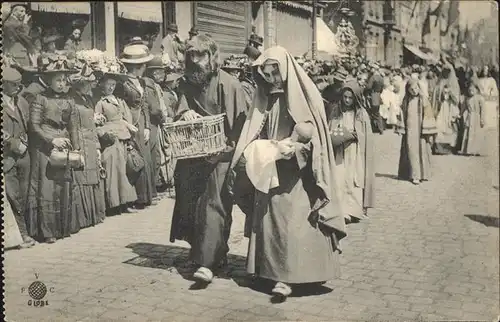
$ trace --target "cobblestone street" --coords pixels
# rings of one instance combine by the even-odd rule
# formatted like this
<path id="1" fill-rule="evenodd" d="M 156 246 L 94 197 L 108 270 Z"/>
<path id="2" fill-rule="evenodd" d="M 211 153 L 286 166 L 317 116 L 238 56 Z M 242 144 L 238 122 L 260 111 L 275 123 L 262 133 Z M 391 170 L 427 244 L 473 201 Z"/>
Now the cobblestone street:
<path id="1" fill-rule="evenodd" d="M 40 244 L 31 249 L 9 251 L 4 255 L 5 299 L 6 321 L 149 321 L 250 320 L 254 321 L 311 320 L 333 321 L 360 320 L 367 321 L 408 320 L 496 320 L 499 315 L 499 264 L 498 133 L 494 130 L 489 133 L 489 155 L 485 157 L 433 156 L 433 179 L 418 186 L 396 179 L 400 142 L 400 138 L 389 131 L 382 136 L 377 136 L 376 194 L 377 208 L 369 211 L 370 220 L 348 226 L 348 236 L 343 246 L 341 278 L 327 283 L 314 294 L 300 292 L 283 303 L 273 305 L 267 293 L 248 287 L 244 278 L 247 240 L 243 237 L 243 216 L 239 210 L 234 212 L 234 223 L 231 238 L 230 272 L 228 278 L 218 278 L 205 290 L 190 289 L 193 282 L 186 279 L 188 269 L 183 266 L 187 257 L 187 243 L 169 243 L 170 220 L 174 203 L 172 199 L 163 199 L 159 205 L 139 213 L 110 217 L 101 225 L 86 229 L 75 235 L 51 245 Z M 38 279 L 47 286 L 46 307 L 29 306 L 28 286 Z"/>

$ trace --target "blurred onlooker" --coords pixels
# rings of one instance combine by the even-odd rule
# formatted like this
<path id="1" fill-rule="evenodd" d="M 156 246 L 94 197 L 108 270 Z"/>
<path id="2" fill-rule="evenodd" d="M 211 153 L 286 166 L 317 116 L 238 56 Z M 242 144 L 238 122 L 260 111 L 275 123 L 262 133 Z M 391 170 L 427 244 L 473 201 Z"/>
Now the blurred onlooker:
<path id="1" fill-rule="evenodd" d="M 81 36 L 84 26 L 85 28 L 86 22 L 83 20 L 79 19 L 72 22 L 72 32 L 68 39 L 66 40 L 64 48 L 65 50 L 75 52 L 82 50 L 83 50 L 81 42 Z"/>
<path id="2" fill-rule="evenodd" d="M 184 61 L 184 45 L 178 35 L 178 28 L 176 24 L 170 24 L 167 28 L 167 34 L 162 41 L 162 48 L 163 54 L 168 54 L 169 58 L 170 58 L 171 62 L 177 65 Z"/>
<path id="3" fill-rule="evenodd" d="M 7 18 L 3 23 L 2 29 L 3 33 L 3 42 L 5 54 L 9 54 L 22 66 L 28 66 L 33 65 L 29 57 L 29 54 L 33 55 L 35 53 L 35 49 L 32 38 L 30 36 L 30 31 L 31 27 L 30 24 L 31 16 L 27 14 L 27 5 L 23 4 L 14 4 L 11 8 L 11 12 Z"/>
<path id="4" fill-rule="evenodd" d="M 199 32 L 196 26 L 194 26 L 190 29 L 189 33 L 189 37 L 188 40 L 193 40 L 191 39 L 199 34 Z"/>

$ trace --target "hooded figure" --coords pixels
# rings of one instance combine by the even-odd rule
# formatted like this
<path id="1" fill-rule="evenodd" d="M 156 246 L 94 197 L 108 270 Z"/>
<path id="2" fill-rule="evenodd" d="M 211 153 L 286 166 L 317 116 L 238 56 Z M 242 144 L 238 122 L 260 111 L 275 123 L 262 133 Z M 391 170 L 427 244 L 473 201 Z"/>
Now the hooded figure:
<path id="1" fill-rule="evenodd" d="M 468 94 L 463 104 L 462 114 L 463 126 L 463 135 L 461 139 L 461 148 L 459 152 L 464 155 L 479 155 L 484 153 L 485 143 L 485 133 L 484 129 L 485 123 L 485 101 L 483 97 L 480 93 L 480 87 L 476 80 L 469 84 Z"/>
<path id="2" fill-rule="evenodd" d="M 344 220 L 339 200 L 339 188 L 336 181 L 336 166 L 322 98 L 313 82 L 290 54 L 283 47 L 272 47 L 264 52 L 254 64 L 258 69 L 256 95 L 235 151 L 231 166 L 232 173 L 235 177 L 232 191 L 237 202 L 248 217 L 245 235 L 250 238 L 247 262 L 247 272 L 276 282 L 273 293 L 280 296 L 288 296 L 291 292 L 290 284 L 323 282 L 335 278 L 338 272 L 339 241 L 346 236 Z M 274 158 L 274 167 L 267 168 L 272 177 L 266 190 L 261 182 L 248 184 L 248 179 L 257 177 L 254 162 L 267 164 L 270 153 Z"/>
<path id="3" fill-rule="evenodd" d="M 344 213 L 347 222 L 355 221 L 366 218 L 367 208 L 373 207 L 374 180 L 375 178 L 374 163 L 373 134 L 369 116 L 367 112 L 362 106 L 362 90 L 356 82 L 349 82 L 342 87 L 341 94 L 341 101 L 332 112 L 329 119 L 330 130 L 332 134 L 332 142 L 334 146 L 335 156 L 338 163 L 343 165 L 343 171 L 339 172 L 344 175 L 343 196 L 342 201 Z"/>
<path id="4" fill-rule="evenodd" d="M 431 154 L 430 135 L 424 134 L 424 122 L 427 115 L 432 114 L 432 110 L 426 97 L 421 93 L 418 79 L 410 79 L 406 86 L 406 93 L 402 105 L 402 116 L 400 122 L 397 127 L 396 132 L 402 135 L 398 175 L 400 179 L 413 181 L 411 182 L 417 186 L 420 182 L 429 180 L 430 176 L 431 159 Z"/>

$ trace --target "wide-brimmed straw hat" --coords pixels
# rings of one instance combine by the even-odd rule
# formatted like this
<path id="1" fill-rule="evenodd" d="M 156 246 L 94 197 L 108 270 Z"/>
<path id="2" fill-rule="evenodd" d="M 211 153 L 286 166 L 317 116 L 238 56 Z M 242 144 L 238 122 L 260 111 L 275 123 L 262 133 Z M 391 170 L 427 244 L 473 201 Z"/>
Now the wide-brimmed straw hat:
<path id="1" fill-rule="evenodd" d="M 151 54 L 148 47 L 144 45 L 138 44 L 130 45 L 125 47 L 121 56 L 120 60 L 122 63 L 135 64 L 141 64 L 146 63 L 154 59 L 154 55 Z"/>
<path id="2" fill-rule="evenodd" d="M 78 71 L 75 67 L 72 61 L 68 59 L 67 55 L 47 53 L 43 53 L 38 57 L 37 62 L 38 72 L 42 74 L 59 73 L 67 73 L 69 74 L 78 73 Z"/>

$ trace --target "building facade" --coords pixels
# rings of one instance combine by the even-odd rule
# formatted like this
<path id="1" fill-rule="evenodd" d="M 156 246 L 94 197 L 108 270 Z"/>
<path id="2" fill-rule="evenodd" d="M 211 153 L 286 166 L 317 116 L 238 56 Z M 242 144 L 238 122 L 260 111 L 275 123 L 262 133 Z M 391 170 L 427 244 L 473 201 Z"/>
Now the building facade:
<path id="1" fill-rule="evenodd" d="M 161 41 L 166 34 L 167 26 L 171 23 L 176 23 L 179 29 L 178 33 L 182 39 L 186 39 L 192 26 L 196 26 L 201 34 L 209 34 L 219 44 L 223 58 L 233 54 L 242 54 L 252 30 L 264 38 L 264 48 L 274 45 L 280 45 L 286 48 L 294 55 L 301 55 L 311 50 L 313 37 L 312 24 L 312 1 L 157 1 L 133 2 L 103 1 L 90 1 L 86 2 L 24 2 L 29 8 L 29 12 L 32 16 L 32 35 L 47 33 L 47 31 L 56 32 L 62 36 L 60 47 L 64 45 L 64 40 L 68 38 L 72 31 L 71 26 L 73 21 L 80 19 L 86 22 L 82 32 L 82 47 L 86 49 L 94 48 L 118 55 L 131 37 L 138 36 L 149 42 L 153 53 L 157 54 L 161 53 Z M 7 12 L 11 6 L 7 3 L 2 3 L 2 12 Z"/>

